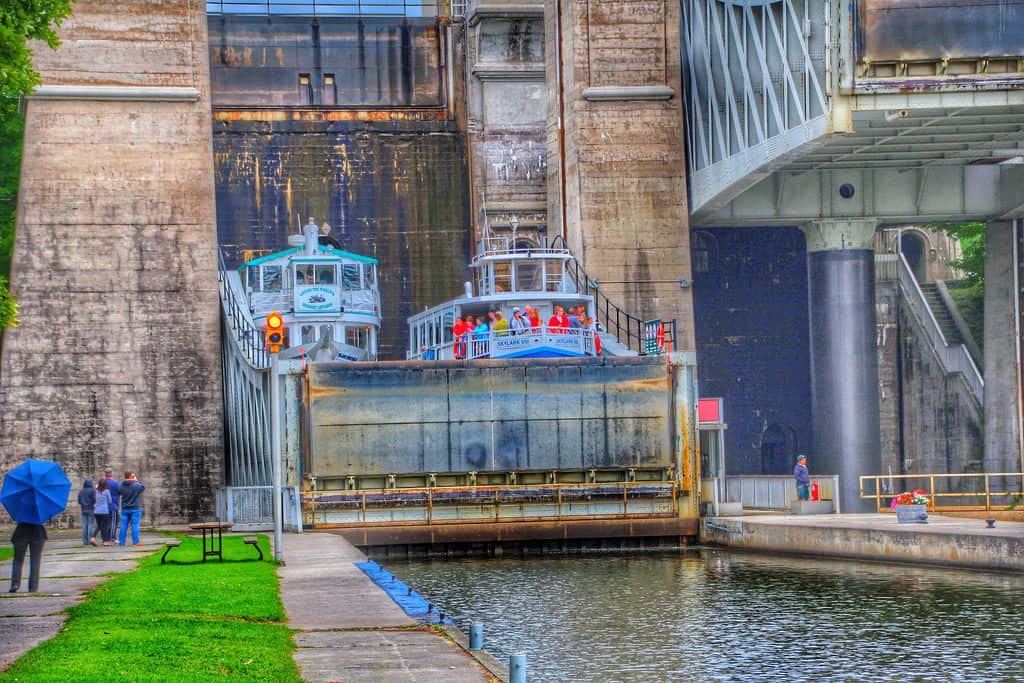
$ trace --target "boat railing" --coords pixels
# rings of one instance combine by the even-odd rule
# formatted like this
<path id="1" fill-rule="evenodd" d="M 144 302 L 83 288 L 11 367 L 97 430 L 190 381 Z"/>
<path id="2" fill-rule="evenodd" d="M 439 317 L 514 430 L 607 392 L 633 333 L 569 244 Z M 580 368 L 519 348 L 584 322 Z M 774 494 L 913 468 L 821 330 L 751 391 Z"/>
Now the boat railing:
<path id="1" fill-rule="evenodd" d="M 503 358 L 526 354 L 533 348 L 541 346 L 562 349 L 569 355 L 596 356 L 595 331 L 577 328 L 549 328 L 545 326 L 538 326 L 527 331 L 515 332 L 490 332 L 479 334 L 469 333 L 454 341 L 437 344 L 407 357 L 411 360 L 468 360 L 490 358 Z"/>
<path id="2" fill-rule="evenodd" d="M 578 260 L 573 256 L 572 260 L 566 264 L 566 273 L 580 294 L 593 297 L 596 319 L 604 329 L 615 336 L 621 344 L 642 355 L 646 353 L 646 344 L 648 336 L 645 332 L 645 321 L 628 313 L 615 304 L 599 289 L 597 281 L 588 275 Z M 663 321 L 663 349 L 677 349 L 677 333 L 675 320 Z M 559 235 L 552 241 L 552 248 L 568 248 L 563 238 Z"/>
<path id="3" fill-rule="evenodd" d="M 571 252 L 563 246 L 559 247 L 555 245 L 539 246 L 524 246 L 518 247 L 514 245 L 509 237 L 488 237 L 481 240 L 477 247 L 474 261 L 487 257 L 514 255 L 541 257 L 546 256 L 571 256 Z"/>

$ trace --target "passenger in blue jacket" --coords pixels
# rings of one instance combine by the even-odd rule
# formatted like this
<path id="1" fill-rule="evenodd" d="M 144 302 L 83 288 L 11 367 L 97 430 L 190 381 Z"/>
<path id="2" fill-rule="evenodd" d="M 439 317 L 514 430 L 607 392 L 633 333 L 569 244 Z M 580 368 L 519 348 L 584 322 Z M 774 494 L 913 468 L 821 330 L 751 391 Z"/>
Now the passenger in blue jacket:
<path id="1" fill-rule="evenodd" d="M 139 538 L 139 527 L 142 511 L 142 494 L 145 488 L 143 484 L 137 480 L 133 472 L 127 471 L 125 475 L 125 479 L 120 485 L 121 519 L 122 519 L 119 536 L 119 545 L 124 547 L 129 524 L 132 529 L 132 539 L 133 545 L 142 545 Z"/>
<path id="2" fill-rule="evenodd" d="M 796 483 L 797 494 L 799 500 L 809 500 L 810 496 L 810 480 L 808 468 L 806 466 L 807 457 L 802 454 L 798 456 L 796 465 L 793 473 Z"/>

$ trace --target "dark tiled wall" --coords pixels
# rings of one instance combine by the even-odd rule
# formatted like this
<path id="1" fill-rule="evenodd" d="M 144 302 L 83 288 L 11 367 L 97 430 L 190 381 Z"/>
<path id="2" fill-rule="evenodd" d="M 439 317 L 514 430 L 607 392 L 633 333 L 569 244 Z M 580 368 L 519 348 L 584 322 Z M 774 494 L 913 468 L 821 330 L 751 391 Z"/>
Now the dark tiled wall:
<path id="1" fill-rule="evenodd" d="M 731 474 L 779 474 L 792 471 L 794 452 L 809 449 L 812 439 L 810 397 L 806 249 L 802 233 L 796 228 L 725 228 L 693 231 L 694 294 L 700 396 L 724 398 L 727 428 L 725 438 L 727 471 Z"/>

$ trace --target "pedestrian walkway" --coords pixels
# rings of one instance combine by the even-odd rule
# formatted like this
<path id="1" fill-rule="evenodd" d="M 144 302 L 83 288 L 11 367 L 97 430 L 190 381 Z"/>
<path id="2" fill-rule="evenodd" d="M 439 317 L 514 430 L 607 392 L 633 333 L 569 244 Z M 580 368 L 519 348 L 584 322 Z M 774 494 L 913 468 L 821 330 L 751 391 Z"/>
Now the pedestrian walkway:
<path id="1" fill-rule="evenodd" d="M 1024 522 L 997 521 L 992 529 L 981 519 L 951 517 L 929 514 L 927 524 L 899 524 L 893 513 L 867 513 L 861 514 L 790 515 L 755 514 L 738 517 L 716 517 L 703 520 L 701 538 L 704 542 L 768 552 L 789 552 L 860 559 L 914 562 L 982 569 L 1024 571 Z"/>
<path id="2" fill-rule="evenodd" d="M 7 669 L 13 662 L 35 646 L 57 635 L 68 617 L 62 611 L 81 601 L 85 593 L 110 579 L 109 575 L 130 571 L 138 567 L 138 558 L 159 548 L 160 536 L 144 533 L 140 537 L 145 545 L 120 547 L 82 547 L 79 529 L 68 532 L 50 532 L 50 538 L 44 546 L 39 592 L 32 594 L 25 592 L 28 584 L 29 558 L 25 559 L 21 591 L 14 594 L 8 593 L 11 573 L 11 559 L 0 563 L 0 671 Z"/>
<path id="3" fill-rule="evenodd" d="M 400 681 L 462 683 L 497 680 L 454 642 L 425 626 L 420 626 L 369 579 L 354 563 L 366 561 L 366 557 L 341 536 L 324 533 L 287 534 L 284 539 L 284 558 L 287 564 L 278 571 L 281 582 L 281 594 L 290 627 L 297 629 L 295 658 L 304 679 L 312 682 L 343 681 L 347 683 Z"/>

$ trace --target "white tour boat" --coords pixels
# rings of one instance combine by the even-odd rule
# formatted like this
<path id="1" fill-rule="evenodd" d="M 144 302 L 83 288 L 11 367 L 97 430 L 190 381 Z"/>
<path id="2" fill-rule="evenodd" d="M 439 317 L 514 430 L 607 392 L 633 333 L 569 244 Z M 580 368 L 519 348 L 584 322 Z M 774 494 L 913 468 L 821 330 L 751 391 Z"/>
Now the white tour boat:
<path id="1" fill-rule="evenodd" d="M 594 327 L 547 327 L 556 305 L 566 310 L 585 306 L 587 318 L 595 319 L 594 298 L 579 292 L 576 284 L 569 275 L 569 264 L 574 258 L 567 248 L 525 245 L 507 237 L 486 236 L 479 244 L 470 265 L 474 281 L 465 283 L 465 295 L 408 317 L 409 343 L 407 359 L 535 358 L 596 356 L 601 348 Z M 453 328 L 457 320 L 468 315 L 487 317 L 490 311 L 499 311 L 511 322 L 515 307 L 524 315 L 527 305 L 538 311 L 540 324 L 527 330 L 490 331 L 485 334 L 468 333 L 456 341 Z"/>
<path id="2" fill-rule="evenodd" d="M 317 360 L 365 361 L 377 359 L 377 341 L 381 318 L 381 310 L 376 259 L 341 250 L 333 238 L 322 234 L 311 217 L 300 235 L 290 235 L 288 242 L 291 248 L 248 261 L 234 273 L 235 286 L 245 292 L 253 322 L 258 329 L 265 332 L 267 315 L 276 311 L 282 315 L 286 332 L 283 356 L 298 356 L 317 347 Z"/>

